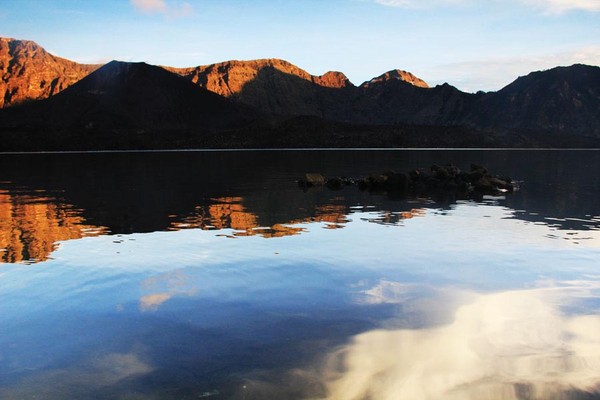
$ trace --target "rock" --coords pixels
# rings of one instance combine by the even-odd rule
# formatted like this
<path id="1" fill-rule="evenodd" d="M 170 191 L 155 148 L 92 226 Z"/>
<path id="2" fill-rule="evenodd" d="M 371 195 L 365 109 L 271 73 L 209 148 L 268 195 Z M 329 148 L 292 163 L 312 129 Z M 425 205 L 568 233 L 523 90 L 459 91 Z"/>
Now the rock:
<path id="1" fill-rule="evenodd" d="M 330 189 L 334 190 L 338 190 L 345 186 L 345 182 L 340 178 L 336 177 L 332 178 L 328 178 L 326 182 L 326 186 Z"/>
<path id="2" fill-rule="evenodd" d="M 480 165 L 475 164 L 471 164 L 470 169 L 471 167 L 471 172 L 478 172 L 484 175 L 488 173 L 488 169 Z"/>
<path id="3" fill-rule="evenodd" d="M 384 174 L 380 174 L 382 175 L 371 175 L 367 178 L 367 182 L 368 184 L 370 189 L 384 189 L 389 178 L 389 176 Z"/>
<path id="4" fill-rule="evenodd" d="M 303 178 L 299 179 L 298 182 L 299 186 L 305 187 L 320 186 L 324 185 L 326 181 L 325 177 L 322 174 L 318 173 L 306 173 Z"/>
<path id="5" fill-rule="evenodd" d="M 446 181 L 443 184 L 443 189 L 447 191 L 458 191 L 456 190 L 460 187 L 459 186 L 454 180 L 451 179 Z"/>
<path id="6" fill-rule="evenodd" d="M 478 171 L 472 171 L 466 175 L 466 180 L 472 183 L 474 183 L 478 181 L 485 176 L 485 172 L 484 174 L 481 170 L 476 170 Z"/>
<path id="7" fill-rule="evenodd" d="M 414 169 L 409 172 L 409 176 L 411 180 L 415 181 L 419 179 L 421 175 L 421 170 L 418 169 Z"/>
<path id="8" fill-rule="evenodd" d="M 409 172 L 409 176 L 413 182 L 414 181 L 421 180 L 426 178 L 430 175 L 426 170 L 418 168 L 419 169 L 414 169 Z"/>
<path id="9" fill-rule="evenodd" d="M 368 184 L 366 179 L 361 179 L 357 180 L 357 185 L 360 191 L 368 189 L 369 184 Z"/>
<path id="10" fill-rule="evenodd" d="M 499 189 L 502 189 L 507 191 L 512 192 L 514 189 L 512 184 L 502 179 L 494 177 L 490 177 L 489 180 L 490 184 L 494 186 Z"/>
<path id="11" fill-rule="evenodd" d="M 476 164 L 471 165 L 471 172 L 464 172 L 452 164 L 441 165 L 435 164 L 428 169 L 413 169 L 406 173 L 397 173 L 390 169 L 380 174 L 371 174 L 366 178 L 354 180 L 343 177 L 337 177 L 326 179 L 320 174 L 308 174 L 298 183 L 302 186 L 309 186 L 326 184 L 331 190 L 338 190 L 347 185 L 357 184 L 359 189 L 386 193 L 391 195 L 398 194 L 405 195 L 409 193 L 413 196 L 427 196 L 442 199 L 471 198 L 480 200 L 484 194 L 497 194 L 501 192 L 513 192 L 516 187 L 510 178 L 489 175 L 487 168 Z"/>
<path id="12" fill-rule="evenodd" d="M 432 167 L 431 165 L 431 170 L 436 178 L 441 179 L 447 179 L 451 177 L 452 176 L 449 169 L 437 165 L 433 165 Z"/>
<path id="13" fill-rule="evenodd" d="M 410 180 L 409 176 L 405 173 L 394 173 L 391 175 L 389 175 L 385 185 L 388 190 L 404 192 L 408 190 Z"/>
<path id="14" fill-rule="evenodd" d="M 495 188 L 487 177 L 483 176 L 475 182 L 473 184 L 474 189 L 477 191 L 484 193 L 489 193 L 493 192 Z"/>

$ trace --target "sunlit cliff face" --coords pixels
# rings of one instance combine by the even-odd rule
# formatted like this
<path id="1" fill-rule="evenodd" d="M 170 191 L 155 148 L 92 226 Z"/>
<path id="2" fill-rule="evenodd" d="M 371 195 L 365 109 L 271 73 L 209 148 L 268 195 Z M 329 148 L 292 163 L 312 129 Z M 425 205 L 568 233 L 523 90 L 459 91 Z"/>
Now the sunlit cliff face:
<path id="1" fill-rule="evenodd" d="M 0 262 L 12 263 L 45 261 L 58 246 L 57 242 L 61 241 L 106 233 L 106 228 L 87 225 L 83 217 L 75 210 L 71 206 L 51 201 L 40 196 L 13 195 L 0 193 Z"/>
<path id="2" fill-rule="evenodd" d="M 331 356 L 326 368 L 328 399 L 344 400 L 373 399 L 387 400 L 400 399 L 478 399 L 502 400 L 531 399 L 574 399 L 583 393 L 600 393 L 600 315 L 571 316 L 562 311 L 560 306 L 569 305 L 582 298 L 597 296 L 600 291 L 600 282 L 570 282 L 554 287 L 480 295 L 476 295 L 470 303 L 459 307 L 451 324 L 427 329 L 376 330 L 357 335 L 350 343 Z"/>

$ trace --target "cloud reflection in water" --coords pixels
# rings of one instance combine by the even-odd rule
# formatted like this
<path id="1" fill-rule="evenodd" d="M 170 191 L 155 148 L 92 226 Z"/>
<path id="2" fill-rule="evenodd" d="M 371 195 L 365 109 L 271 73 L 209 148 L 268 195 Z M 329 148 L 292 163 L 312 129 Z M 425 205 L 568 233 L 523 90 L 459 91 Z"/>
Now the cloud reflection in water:
<path id="1" fill-rule="evenodd" d="M 139 308 L 141 312 L 153 311 L 157 311 L 161 305 L 175 296 L 192 296 L 198 292 L 198 288 L 192 284 L 188 282 L 188 278 L 182 270 L 175 270 L 145 279 L 141 284 L 143 290 L 152 292 L 142 296 L 139 301 Z"/>
<path id="2" fill-rule="evenodd" d="M 332 354 L 326 365 L 328 399 L 370 399 L 389 400 L 403 398 L 417 400 L 424 399 L 570 399 L 582 392 L 595 393 L 600 391 L 600 315 L 571 316 L 561 311 L 561 306 L 568 305 L 581 298 L 596 297 L 600 288 L 600 282 L 564 282 L 558 286 L 478 295 L 468 304 L 460 306 L 456 312 L 454 321 L 447 325 L 423 329 L 376 330 L 357 335 L 351 343 Z"/>
<path id="3" fill-rule="evenodd" d="M 134 380 L 152 373 L 156 369 L 146 359 L 141 349 L 135 349 L 129 352 L 112 352 L 104 355 L 93 353 L 79 363 L 70 367 L 44 370 L 26 377 L 17 386 L 0 386 L 0 399 L 38 399 L 55 400 L 93 398 L 116 398 L 111 394 L 111 389 L 123 383 L 127 384 L 128 380 Z M 117 398 L 124 398 L 138 399 L 142 397 L 130 393 Z"/>

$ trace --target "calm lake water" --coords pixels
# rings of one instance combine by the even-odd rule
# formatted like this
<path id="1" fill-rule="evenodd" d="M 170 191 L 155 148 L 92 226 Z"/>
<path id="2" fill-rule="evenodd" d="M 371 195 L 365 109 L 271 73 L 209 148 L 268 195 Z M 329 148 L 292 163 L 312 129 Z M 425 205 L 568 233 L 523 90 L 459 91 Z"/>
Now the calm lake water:
<path id="1" fill-rule="evenodd" d="M 600 399 L 600 151 L 417 151 L 269 151 L 0 155 L 0 399 L 372 399 Z M 301 190 L 294 181 L 306 172 L 359 177 L 391 169 L 398 171 L 450 162 L 466 170 L 474 162 L 521 182 L 515 194 L 471 200 L 439 195 L 434 198 L 413 198 L 361 191 L 352 185 L 336 192 L 325 188 Z"/>

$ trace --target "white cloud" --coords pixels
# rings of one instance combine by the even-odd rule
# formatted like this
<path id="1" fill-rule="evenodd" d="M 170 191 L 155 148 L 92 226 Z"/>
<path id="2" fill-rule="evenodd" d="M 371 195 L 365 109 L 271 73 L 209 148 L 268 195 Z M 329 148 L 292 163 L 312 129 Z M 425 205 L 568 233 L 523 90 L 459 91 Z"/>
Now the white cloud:
<path id="1" fill-rule="evenodd" d="M 167 8 L 164 0 L 131 0 L 132 5 L 137 9 L 143 12 L 152 13 L 156 12 L 159 13 L 165 12 Z"/>
<path id="2" fill-rule="evenodd" d="M 516 2 L 529 6 L 540 9 L 549 14 L 559 14 L 573 10 L 580 10 L 594 12 L 600 12 L 600 0 L 516 0 Z M 404 8 L 430 8 L 440 6 L 463 5 L 470 2 L 470 0 L 372 0 L 376 3 L 384 6 Z"/>
<path id="3" fill-rule="evenodd" d="M 459 5 L 468 2 L 468 0 L 373 0 L 378 4 L 391 7 L 408 8 L 418 9 L 431 8 L 436 6 L 453 5 Z"/>
<path id="4" fill-rule="evenodd" d="M 411 5 L 411 1 L 409 0 L 375 0 L 376 3 L 386 6 L 397 7 L 406 7 Z"/>
<path id="5" fill-rule="evenodd" d="M 521 0 L 522 3 L 538 8 L 542 9 L 548 13 L 557 14 L 572 10 L 580 10 L 594 12 L 600 12 L 600 0 Z"/>
<path id="6" fill-rule="evenodd" d="M 178 18 L 190 16 L 193 12 L 193 8 L 191 4 L 185 2 L 177 4 L 170 3 L 168 4 L 163 0 L 130 0 L 134 8 L 141 12 L 151 14 L 161 14 L 166 16 L 169 18 Z"/>
<path id="7" fill-rule="evenodd" d="M 487 59 L 439 65 L 430 69 L 423 74 L 430 84 L 438 84 L 448 82 L 464 91 L 473 92 L 480 90 L 489 91 L 499 90 L 513 81 L 520 76 L 524 76 L 533 71 L 549 69 L 558 66 L 569 66 L 575 64 L 583 64 L 600 66 L 600 46 L 590 46 L 569 51 L 551 54 L 545 54 L 523 57 L 491 58 Z"/>

